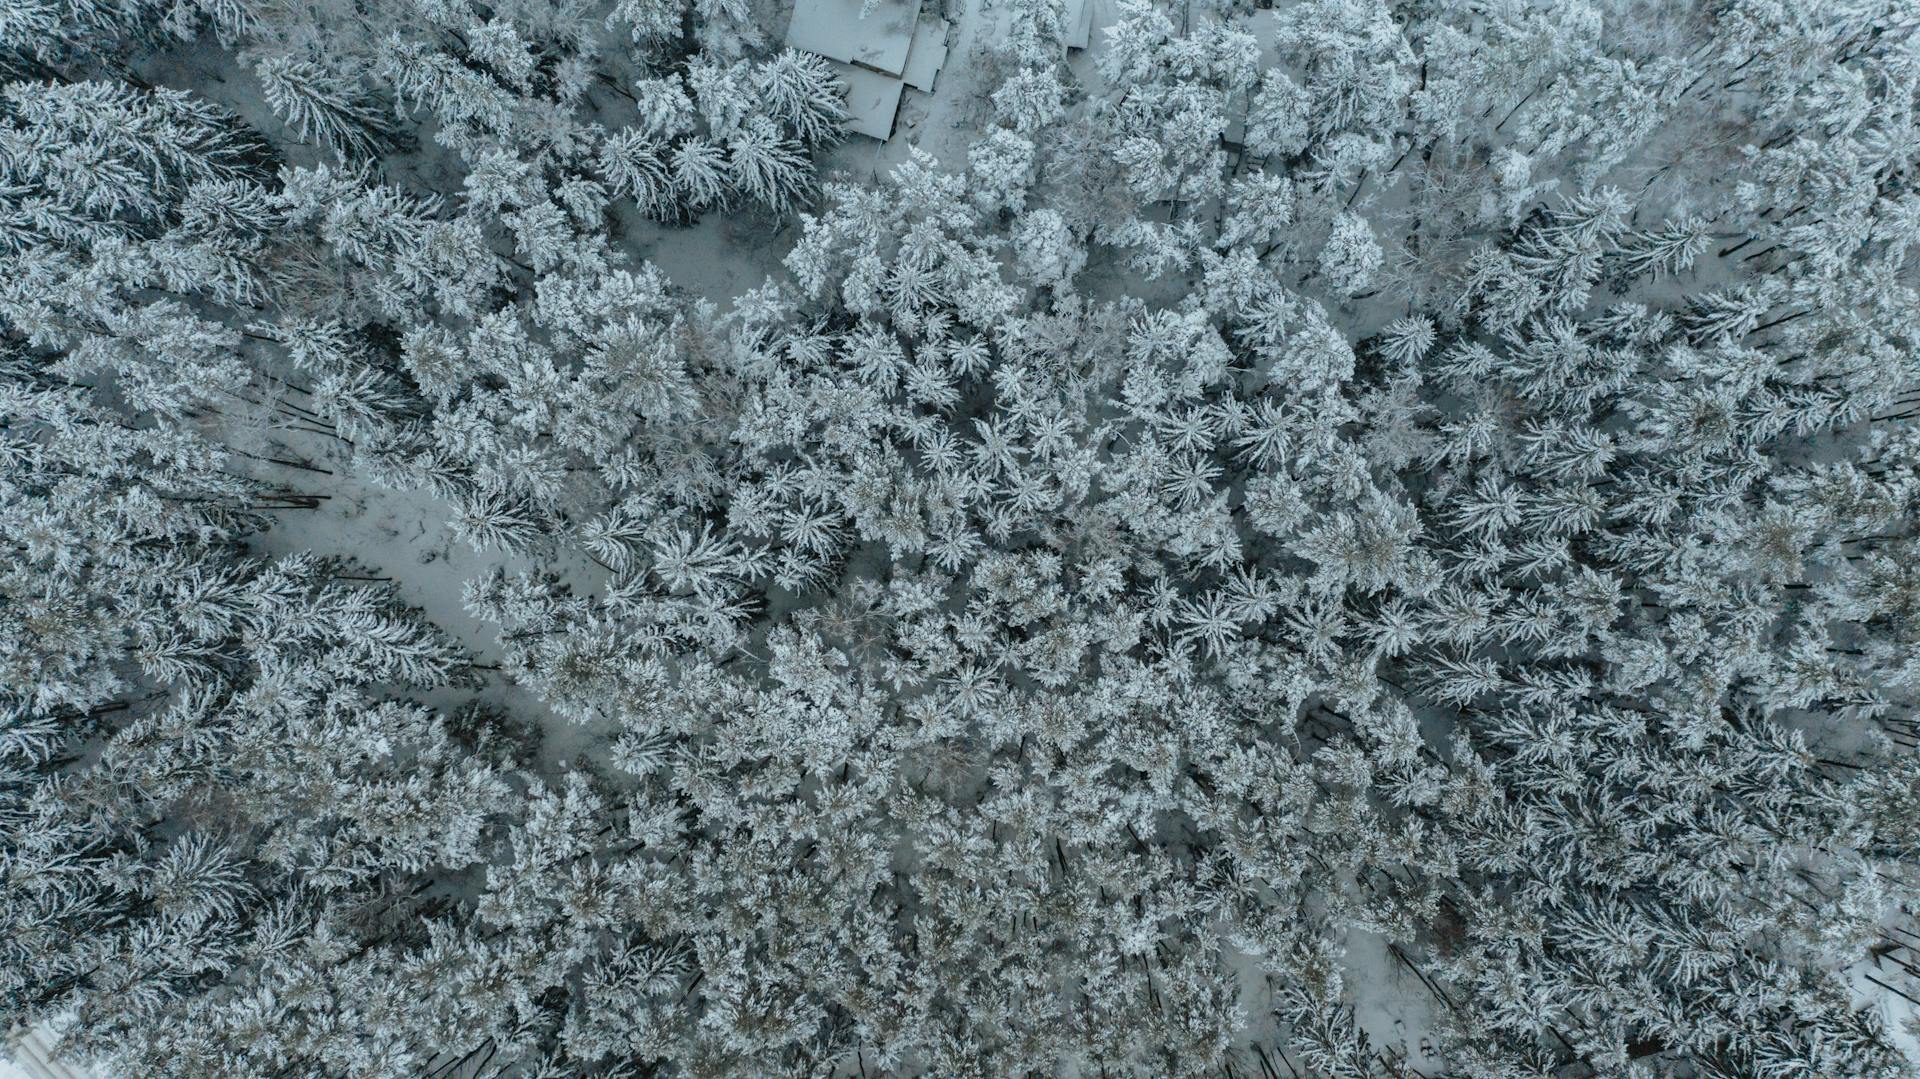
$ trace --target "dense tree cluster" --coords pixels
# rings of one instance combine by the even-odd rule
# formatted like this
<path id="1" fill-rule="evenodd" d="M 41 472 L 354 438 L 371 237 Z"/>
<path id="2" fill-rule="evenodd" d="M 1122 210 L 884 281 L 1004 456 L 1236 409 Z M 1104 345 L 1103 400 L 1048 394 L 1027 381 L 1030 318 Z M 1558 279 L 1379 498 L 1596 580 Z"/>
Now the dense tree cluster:
<path id="1" fill-rule="evenodd" d="M 1920 274 L 1920 14 L 1899 1 L 1305 0 L 1255 12 L 1235 0 L 1133 1 L 1069 64 L 1056 0 L 996 4 L 969 144 L 944 158 L 916 149 L 884 175 L 816 175 L 846 115 L 825 61 L 771 45 L 786 12 L 747 0 L 300 5 L 0 0 L 0 919 L 0 1025 L 58 1022 L 70 1055 L 126 1076 L 1410 1076 L 1903 1076 L 1916 1067 L 1848 971 L 1881 957 L 1880 991 L 1904 995 L 1920 856 Z M 274 554 L 262 534 L 300 534 L 319 474 L 411 500 L 475 553 L 462 600 L 502 657 L 484 665 L 347 548 Z M 724 302 L 688 293 L 633 253 L 633 240 L 723 212 L 793 223 L 781 274 Z M 1357 1015 L 1391 972 L 1427 998 L 1427 1048 L 1383 1044 Z M 564 727 L 591 749 L 557 768 L 545 746 Z M 532 693 L 539 715 L 498 708 L 501 682 Z M 1361 942 L 1383 943 L 1392 971 L 1354 965 Z"/>

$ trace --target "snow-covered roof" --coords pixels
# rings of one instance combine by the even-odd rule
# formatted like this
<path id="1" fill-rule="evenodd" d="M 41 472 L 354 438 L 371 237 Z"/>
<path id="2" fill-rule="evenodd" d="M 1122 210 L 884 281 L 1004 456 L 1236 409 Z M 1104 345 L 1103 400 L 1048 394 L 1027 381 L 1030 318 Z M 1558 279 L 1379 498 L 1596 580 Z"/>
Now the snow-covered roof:
<path id="1" fill-rule="evenodd" d="M 1089 47 L 1093 18 L 1093 0 L 1067 0 L 1065 9 L 1064 28 L 1065 45 L 1070 49 L 1085 49 Z"/>
<path id="2" fill-rule="evenodd" d="M 931 93 L 936 77 L 946 61 L 949 23 L 933 16 L 919 16 L 920 0 L 881 0 L 865 19 L 859 18 L 863 0 L 797 0 L 787 36 L 787 45 L 826 57 L 847 88 L 848 130 L 884 141 L 889 139 L 905 86 Z"/>
<path id="3" fill-rule="evenodd" d="M 10 1045 L 0 1046 L 0 1079 L 13 1079 L 16 1075 L 20 1079 L 88 1079 L 89 1072 L 73 1064 L 53 1059 L 51 1046 L 55 1035 L 43 1025 L 21 1033 Z"/>
<path id="4" fill-rule="evenodd" d="M 938 71 L 943 67 L 947 56 L 946 40 L 949 27 L 947 21 L 930 16 L 923 16 L 918 22 L 911 38 L 909 52 L 902 75 L 905 85 L 931 94 Z"/>
<path id="5" fill-rule="evenodd" d="M 848 130 L 884 141 L 891 136 L 892 128 L 904 87 L 901 79 L 838 61 L 832 61 L 831 66 L 847 87 Z"/>
<path id="6" fill-rule="evenodd" d="M 832 60 L 895 76 L 903 73 L 920 12 L 920 0 L 879 0 L 864 18 L 860 17 L 864 0 L 797 0 L 786 38 L 788 46 L 818 54 Z"/>

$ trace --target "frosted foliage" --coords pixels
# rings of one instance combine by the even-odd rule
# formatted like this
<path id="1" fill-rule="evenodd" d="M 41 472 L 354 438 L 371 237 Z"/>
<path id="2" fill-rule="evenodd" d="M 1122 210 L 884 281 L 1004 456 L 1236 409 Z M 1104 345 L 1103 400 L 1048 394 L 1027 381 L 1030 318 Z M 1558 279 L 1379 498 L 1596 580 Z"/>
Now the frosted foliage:
<path id="1" fill-rule="evenodd" d="M 1366 219 L 1355 213 L 1343 212 L 1334 219 L 1330 233 L 1319 257 L 1318 267 L 1332 289 L 1341 294 L 1350 296 L 1360 293 L 1372 283 L 1384 260 L 1383 251 Z"/>
<path id="2" fill-rule="evenodd" d="M 1017 264 L 1021 277 L 1035 284 L 1059 289 L 1071 287 L 1072 277 L 1085 265 L 1086 253 L 1075 241 L 1070 229 L 1058 211 L 1039 209 L 1023 216 L 1015 226 L 1013 241 L 1017 248 Z"/>
<path id="3" fill-rule="evenodd" d="M 846 75 L 870 99 L 885 76 L 778 45 L 791 6 L 712 0 L 313 3 L 0 0 L 0 895 L 0 1022 L 97 1077 L 1006 1077 L 1894 1079 L 1920 1067 L 1920 733 L 1920 259 L 1920 23 L 1895 1 L 1636 3 L 1322 0 L 1277 5 L 800 4 L 941 60 L 931 91 L 906 90 L 887 143 L 848 132 Z"/>

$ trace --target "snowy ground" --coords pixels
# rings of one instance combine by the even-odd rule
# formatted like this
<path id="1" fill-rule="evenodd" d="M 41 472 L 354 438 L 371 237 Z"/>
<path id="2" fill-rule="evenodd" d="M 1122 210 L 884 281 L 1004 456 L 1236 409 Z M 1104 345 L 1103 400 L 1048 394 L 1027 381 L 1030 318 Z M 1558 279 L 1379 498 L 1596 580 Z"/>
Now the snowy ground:
<path id="1" fill-rule="evenodd" d="M 496 565 L 514 571 L 537 568 L 555 572 L 575 586 L 590 589 L 603 582 L 605 573 L 578 552 L 565 552 L 547 560 L 477 552 L 448 532 L 448 507 L 428 491 L 396 492 L 368 484 L 352 474 L 352 465 L 318 439 L 306 439 L 297 447 L 334 475 L 262 466 L 255 473 L 306 494 L 327 496 L 316 510 L 279 510 L 270 529 L 257 542 L 260 552 L 270 556 L 306 551 L 329 556 L 351 556 L 374 576 L 390 578 L 401 599 L 466 647 L 482 668 L 496 666 L 502 657 L 495 629 L 468 614 L 463 599 L 465 584 Z M 442 708 L 454 708 L 476 698 L 508 714 L 538 722 L 543 732 L 542 771 L 557 771 L 559 764 L 593 748 L 600 731 L 557 718 L 535 694 L 492 671 L 482 670 L 486 686 L 475 692 L 449 688 L 422 695 L 423 702 Z M 282 440 L 298 440 L 299 436 L 280 432 Z"/>
<path id="2" fill-rule="evenodd" d="M 1916 1074 L 1920 1074 L 1920 1008 L 1900 994 L 1909 993 L 1920 996 L 1920 982 L 1889 959 L 1862 959 L 1846 973 L 1857 1002 L 1872 1004 L 1877 1008 L 1893 1043 L 1916 1065 Z M 1896 956 L 1901 962 L 1912 963 L 1920 959 L 1920 953 L 1908 948 L 1903 955 Z"/>

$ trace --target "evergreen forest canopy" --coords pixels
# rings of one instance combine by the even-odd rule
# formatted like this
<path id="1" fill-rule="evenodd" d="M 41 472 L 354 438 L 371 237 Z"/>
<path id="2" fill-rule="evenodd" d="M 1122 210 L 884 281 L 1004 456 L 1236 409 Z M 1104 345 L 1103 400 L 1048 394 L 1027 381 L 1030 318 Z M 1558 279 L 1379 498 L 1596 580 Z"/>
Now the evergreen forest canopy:
<path id="1" fill-rule="evenodd" d="M 843 88 L 824 60 L 778 46 L 788 9 L 773 0 L 0 0 L 0 1030 L 53 1023 L 67 1057 L 112 1077 L 1632 1077 L 1884 1077 L 1911 1075 L 1920 893 L 1920 11 L 1907 0 L 1474 0 L 1125 1 L 1071 58 L 1058 0 L 951 3 L 966 40 L 941 78 L 972 120 L 945 154 L 843 142 Z M 725 296 L 674 283 L 640 249 L 738 220 L 789 247 L 778 273 Z M 408 576 L 340 506 L 378 497 L 455 540 L 464 591 L 439 615 L 408 604 Z"/>

